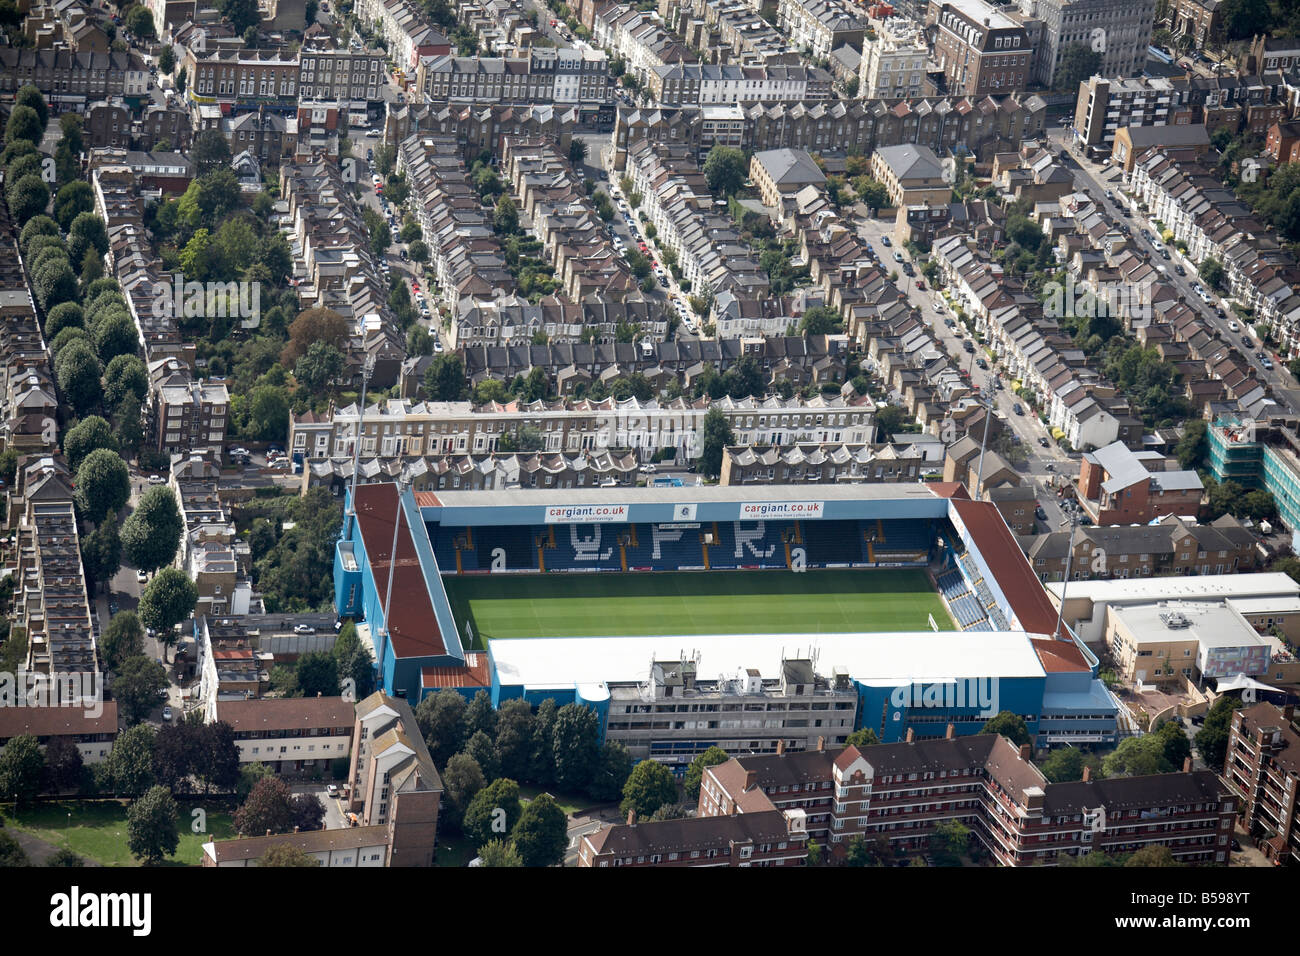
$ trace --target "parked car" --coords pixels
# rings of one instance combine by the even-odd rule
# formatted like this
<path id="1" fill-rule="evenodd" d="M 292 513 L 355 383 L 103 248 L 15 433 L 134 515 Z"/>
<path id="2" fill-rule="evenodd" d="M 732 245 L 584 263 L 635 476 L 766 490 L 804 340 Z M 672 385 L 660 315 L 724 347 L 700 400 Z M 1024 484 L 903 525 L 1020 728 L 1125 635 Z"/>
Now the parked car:
<path id="1" fill-rule="evenodd" d="M 892 242 L 888 235 L 881 235 L 881 241 L 884 246 L 888 247 L 892 246 Z"/>
<path id="2" fill-rule="evenodd" d="M 161 475 L 153 474 L 148 477 L 148 483 L 152 485 L 164 484 L 165 480 Z"/>
<path id="3" fill-rule="evenodd" d="M 1230 320 L 1228 323 L 1229 330 L 1235 333 L 1235 332 L 1239 332 L 1240 328 L 1239 323 L 1235 320 Z"/>
<path id="4" fill-rule="evenodd" d="M 1023 406 L 1019 403 L 1015 403 L 1013 406 L 1013 412 L 1017 415 L 1023 416 L 1025 414 Z"/>
<path id="5" fill-rule="evenodd" d="M 136 577 L 138 583 L 143 584 L 147 583 L 148 579 L 147 573 L 143 570 L 138 570 Z"/>
<path id="6" fill-rule="evenodd" d="M 162 713 L 162 719 L 167 722 L 171 721 L 173 717 L 172 709 L 168 706 L 164 706 Z"/>
<path id="7" fill-rule="evenodd" d="M 905 260 L 904 259 L 900 251 L 894 250 L 893 257 L 896 262 L 901 263 Z"/>
<path id="8" fill-rule="evenodd" d="M 968 353 L 974 353 L 975 349 L 974 343 L 970 339 L 963 340 L 963 349 Z"/>
<path id="9" fill-rule="evenodd" d="M 653 464 L 645 464 L 639 467 L 639 472 L 646 474 L 652 474 L 657 472 L 657 466 Z"/>
<path id="10" fill-rule="evenodd" d="M 983 357 L 976 359 L 976 364 L 980 369 L 987 370 L 988 368 L 988 363 Z"/>
<path id="11" fill-rule="evenodd" d="M 1186 276 L 1186 269 L 1180 264 L 1175 265 L 1175 271 L 1177 275 L 1182 276 Z"/>
<path id="12" fill-rule="evenodd" d="M 1253 349 L 1255 344 L 1252 339 L 1248 336 L 1243 336 L 1241 340 L 1241 344 L 1248 349 Z"/>
<path id="13" fill-rule="evenodd" d="M 340 794 L 339 787 L 335 784 L 331 783 L 326 785 L 326 791 L 329 797 L 334 798 L 338 798 Z"/>
<path id="14" fill-rule="evenodd" d="M 315 628 L 304 624 L 299 624 L 294 627 L 294 633 L 303 634 L 315 634 Z"/>
<path id="15" fill-rule="evenodd" d="M 1037 441 L 1040 446 L 1044 448 L 1050 448 L 1050 441 L 1045 437 L 1040 436 Z"/>

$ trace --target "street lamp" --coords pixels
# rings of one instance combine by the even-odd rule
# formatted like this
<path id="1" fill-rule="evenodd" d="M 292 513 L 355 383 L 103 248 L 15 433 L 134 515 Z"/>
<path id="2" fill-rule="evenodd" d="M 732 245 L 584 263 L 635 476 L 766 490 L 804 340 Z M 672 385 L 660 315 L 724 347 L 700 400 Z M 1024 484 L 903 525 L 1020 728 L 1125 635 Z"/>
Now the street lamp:
<path id="1" fill-rule="evenodd" d="M 1059 639 L 1062 622 L 1063 612 L 1072 562 L 1074 537 L 1078 522 L 1077 516 L 1071 515 L 1069 519 L 1070 531 L 1067 549 L 1065 572 L 1062 584 L 1061 596 L 1053 638 Z"/>

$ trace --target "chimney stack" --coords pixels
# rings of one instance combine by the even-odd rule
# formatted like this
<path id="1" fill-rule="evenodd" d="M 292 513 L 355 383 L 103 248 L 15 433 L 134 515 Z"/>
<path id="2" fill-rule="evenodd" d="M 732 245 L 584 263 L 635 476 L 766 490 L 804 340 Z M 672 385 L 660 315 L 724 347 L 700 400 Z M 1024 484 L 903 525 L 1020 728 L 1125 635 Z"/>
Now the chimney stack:
<path id="1" fill-rule="evenodd" d="M 779 756 L 783 755 L 785 751 L 785 746 L 784 739 L 778 740 L 776 748 L 776 754 Z"/>
<path id="2" fill-rule="evenodd" d="M 757 784 L 757 773 L 753 769 L 746 772 L 745 780 L 744 793 L 754 789 Z"/>
<path id="3" fill-rule="evenodd" d="M 1183 765 L 1183 773 L 1191 773 L 1193 768 L 1193 760 L 1190 755 L 1185 758 Z"/>
<path id="4" fill-rule="evenodd" d="M 1029 762 L 1032 752 L 1031 744 L 1022 744 L 1019 749 L 1019 757 L 1022 761 Z"/>
<path id="5" fill-rule="evenodd" d="M 905 742 L 909 744 L 914 743 L 915 737 L 915 733 L 913 728 L 909 727 L 906 733 Z"/>
<path id="6" fill-rule="evenodd" d="M 629 810 L 627 818 L 627 825 L 631 826 L 636 824 L 637 820 L 637 813 L 634 807 Z"/>
<path id="7" fill-rule="evenodd" d="M 293 831 L 296 835 L 300 830 L 299 826 L 294 826 Z"/>
<path id="8" fill-rule="evenodd" d="M 824 735 L 823 736 L 819 736 L 817 746 L 817 752 L 824 752 L 825 750 L 826 739 Z"/>
<path id="9" fill-rule="evenodd" d="M 1082 776 L 1082 782 L 1086 783 L 1090 782 L 1091 774 L 1091 766 L 1085 765 L 1083 769 Z"/>
<path id="10" fill-rule="evenodd" d="M 947 724 L 945 736 L 945 740 L 952 740 L 956 738 L 955 724 L 951 722 Z"/>

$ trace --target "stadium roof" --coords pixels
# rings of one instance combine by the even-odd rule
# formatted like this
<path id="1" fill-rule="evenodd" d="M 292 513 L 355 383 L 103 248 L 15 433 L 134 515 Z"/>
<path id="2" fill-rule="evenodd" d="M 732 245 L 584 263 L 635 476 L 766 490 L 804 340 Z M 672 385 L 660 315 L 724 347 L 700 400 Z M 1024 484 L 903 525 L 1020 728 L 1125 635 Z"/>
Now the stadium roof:
<path id="1" fill-rule="evenodd" d="M 1087 598 L 1094 602 L 1139 602 L 1174 599 L 1185 600 L 1224 598 L 1260 598 L 1272 595 L 1294 597 L 1300 595 L 1300 585 L 1283 572 L 1207 575 L 1169 577 L 1071 581 L 1067 592 L 1069 599 Z M 1058 603 L 1060 599 L 1062 582 L 1055 582 L 1044 585 Z"/>
<path id="2" fill-rule="evenodd" d="M 940 497 L 928 485 L 917 483 L 865 483 L 850 485 L 756 485 L 726 486 L 714 485 L 690 486 L 679 489 L 658 487 L 534 489 L 526 488 L 462 491 L 416 492 L 415 501 L 422 508 L 449 507 L 535 506 L 557 504 L 654 504 L 690 502 L 799 501 L 815 500 L 838 501 L 877 500 L 936 500 Z"/>
<path id="3" fill-rule="evenodd" d="M 952 504 L 974 541 L 1021 625 L 1025 630 L 1052 636 L 1056 626 L 1057 612 L 1005 521 L 992 503 L 952 498 Z"/>
<path id="4" fill-rule="evenodd" d="M 397 540 L 396 559 L 392 588 L 393 604 L 391 615 L 382 606 L 385 598 L 394 536 L 394 519 L 397 512 L 397 492 L 395 483 L 361 484 L 356 491 L 356 518 L 377 587 L 377 598 L 388 619 L 387 623 L 394 652 L 399 657 L 439 656 L 448 653 L 437 623 L 432 600 L 404 511 Z"/>
<path id="5" fill-rule="evenodd" d="M 698 673 L 734 675 L 741 668 L 757 668 L 766 675 L 779 676 L 782 658 L 816 655 L 818 671 L 828 674 L 841 667 L 862 683 L 886 686 L 987 677 L 1045 677 L 1045 671 L 1028 636 L 1022 632 L 920 632 L 884 633 L 713 635 L 505 639 L 489 641 L 489 652 L 495 664 L 499 685 L 542 689 L 588 683 L 645 681 L 651 660 L 673 660 L 685 655 L 699 655 Z"/>

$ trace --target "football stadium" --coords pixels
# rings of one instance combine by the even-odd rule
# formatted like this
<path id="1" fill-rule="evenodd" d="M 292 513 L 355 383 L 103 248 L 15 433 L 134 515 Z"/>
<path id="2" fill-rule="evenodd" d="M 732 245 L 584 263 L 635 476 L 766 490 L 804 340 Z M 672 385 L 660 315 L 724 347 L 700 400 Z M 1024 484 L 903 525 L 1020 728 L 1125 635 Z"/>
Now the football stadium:
<path id="1" fill-rule="evenodd" d="M 335 598 L 339 615 L 352 617 L 374 652 L 381 686 L 413 701 L 448 687 L 468 695 L 487 689 L 495 705 L 513 697 L 586 703 L 608 719 L 610 688 L 642 682 L 655 661 L 686 659 L 708 673 L 773 674 L 797 653 L 857 691 L 856 723 L 878 729 L 882 740 L 946 732 L 975 733 L 991 713 L 952 694 L 963 686 L 995 686 L 999 708 L 1023 714 L 1032 731 L 1050 740 L 1099 742 L 1115 738 L 1121 707 L 1097 678 L 1098 660 L 1066 629 L 1057 630 L 1056 610 L 993 504 L 971 500 L 960 485 L 895 484 L 806 487 L 581 488 L 400 493 L 394 484 L 368 484 L 348 504 L 336 557 Z"/>

